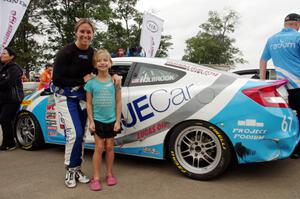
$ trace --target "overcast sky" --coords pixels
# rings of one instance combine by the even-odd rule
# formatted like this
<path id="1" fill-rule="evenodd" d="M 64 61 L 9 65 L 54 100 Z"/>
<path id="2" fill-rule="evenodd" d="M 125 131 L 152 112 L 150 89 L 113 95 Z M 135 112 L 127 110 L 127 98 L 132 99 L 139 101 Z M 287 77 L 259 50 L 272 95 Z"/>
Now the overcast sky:
<path id="1" fill-rule="evenodd" d="M 173 50 L 169 51 L 169 58 L 181 59 L 184 54 L 184 49 L 186 48 L 185 41 L 198 33 L 199 29 L 199 25 L 207 21 L 208 17 L 208 11 L 213 10 L 219 12 L 219 14 L 226 14 L 225 9 L 231 9 L 237 11 L 240 18 L 235 33 L 229 36 L 236 39 L 235 46 L 239 48 L 243 53 L 245 58 L 249 63 L 238 67 L 258 67 L 258 64 L 262 50 L 268 37 L 281 30 L 283 26 L 283 20 L 286 15 L 293 12 L 300 14 L 300 0 L 285 0 L 281 1 L 275 0 L 138 0 L 137 9 L 141 12 L 151 12 L 164 20 L 164 28 L 163 35 L 172 35 Z M 268 65 L 272 65 L 271 61 Z"/>

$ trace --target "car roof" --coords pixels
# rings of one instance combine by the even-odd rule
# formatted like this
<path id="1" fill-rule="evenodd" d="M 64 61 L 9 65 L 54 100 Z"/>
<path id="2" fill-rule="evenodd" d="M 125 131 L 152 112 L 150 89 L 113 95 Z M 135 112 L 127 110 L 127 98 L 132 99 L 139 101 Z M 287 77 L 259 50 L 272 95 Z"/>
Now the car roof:
<path id="1" fill-rule="evenodd" d="M 244 66 L 246 67 L 239 67 L 229 70 L 229 72 L 246 71 L 250 71 L 259 70 L 261 69 L 258 67 Z M 275 67 L 271 65 L 269 66 L 267 66 L 267 70 L 270 69 L 275 69 Z"/>
<path id="2" fill-rule="evenodd" d="M 198 64 L 186 61 L 173 59 L 167 58 L 160 58 L 154 57 L 156 58 L 142 57 L 114 57 L 116 58 L 112 58 L 113 63 L 114 62 L 121 63 L 130 63 L 135 62 L 153 64 L 159 65 L 163 65 L 166 67 L 172 67 L 180 68 L 184 70 L 185 68 L 190 66 L 203 68 L 206 70 L 214 71 L 215 72 L 220 73 L 224 73 L 224 71 Z M 175 67 L 177 66 L 179 66 L 179 67 Z"/>
<path id="3" fill-rule="evenodd" d="M 129 62 L 127 63 L 133 62 L 150 63 L 154 64 L 163 65 L 169 60 L 170 60 L 172 59 L 162 58 L 156 58 L 140 57 L 116 57 L 111 59 L 113 60 L 111 61 L 115 62 L 119 62 L 117 63 L 124 62 Z"/>

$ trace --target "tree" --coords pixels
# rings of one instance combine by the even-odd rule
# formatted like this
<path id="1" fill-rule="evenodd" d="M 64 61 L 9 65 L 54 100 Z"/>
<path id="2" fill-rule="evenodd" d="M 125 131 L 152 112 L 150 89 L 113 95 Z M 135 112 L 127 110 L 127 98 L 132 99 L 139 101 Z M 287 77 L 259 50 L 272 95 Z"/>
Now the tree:
<path id="1" fill-rule="evenodd" d="M 202 64 L 214 64 L 233 65 L 237 63 L 247 63 L 242 57 L 242 52 L 237 48 L 233 46 L 235 39 L 229 37 L 228 34 L 235 32 L 235 27 L 238 23 L 239 18 L 236 12 L 230 9 L 226 15 L 222 17 L 215 11 L 209 11 L 209 17 L 207 22 L 202 24 L 198 27 L 202 30 L 200 30 L 197 35 L 191 38 L 186 41 L 187 47 L 185 50 L 185 55 L 183 56 L 183 60 L 191 61 L 192 62 Z"/>
<path id="2" fill-rule="evenodd" d="M 107 48 L 110 52 L 114 52 L 120 47 L 127 49 L 139 45 L 142 19 L 142 13 L 138 12 L 135 7 L 138 0 L 87 0 L 83 1 L 75 0 L 58 0 L 54 1 L 50 0 L 31 0 L 23 19 L 10 45 L 19 53 L 18 63 L 26 69 L 27 73 L 32 70 L 37 70 L 42 63 L 52 61 L 58 49 L 67 44 L 74 41 L 74 25 L 79 18 L 90 18 L 96 25 L 96 31 L 92 45 L 96 48 Z M 171 41 L 171 36 L 167 35 L 162 37 L 161 45 L 158 55 L 163 56 L 167 55 L 168 48 L 172 45 Z M 103 24 L 107 26 L 107 30 L 97 30 L 97 24 Z"/>
<path id="3" fill-rule="evenodd" d="M 115 52 L 119 48 L 129 49 L 132 46 L 136 44 L 137 37 L 140 31 L 139 28 L 140 24 L 141 14 L 134 8 L 138 0 L 116 0 L 112 5 L 112 15 L 105 22 L 108 26 L 107 31 L 99 35 L 101 42 L 100 46 L 98 42 L 95 47 L 103 47 L 107 49 L 111 52 Z"/>
<path id="4" fill-rule="evenodd" d="M 135 6 L 138 0 L 117 0 L 114 5 L 113 16 L 108 20 L 107 25 L 108 23 L 108 28 L 107 32 L 103 33 L 99 36 L 102 40 L 103 47 L 107 49 L 111 52 L 116 52 L 118 48 L 128 49 L 139 46 L 143 14 L 136 10 Z M 156 55 L 158 57 L 167 57 L 169 48 L 174 44 L 170 40 L 172 39 L 171 35 L 162 35 L 160 45 Z M 95 47 L 99 47 L 99 44 Z"/>
<path id="5" fill-rule="evenodd" d="M 105 21 L 112 16 L 112 10 L 110 7 L 110 1 L 106 0 L 87 0 L 83 1 L 73 0 L 59 0 L 55 1 L 49 0 L 45 0 L 40 2 L 41 14 L 45 18 L 44 29 L 44 35 L 47 35 L 47 45 L 43 46 L 47 49 L 51 50 L 50 57 L 53 57 L 53 53 L 68 43 L 74 41 L 74 25 L 79 18 L 91 18 L 94 22 L 101 21 Z M 100 33 L 96 32 L 95 37 L 96 39 Z M 93 42 L 98 42 L 97 39 Z"/>
<path id="6" fill-rule="evenodd" d="M 170 35 L 162 35 L 159 47 L 156 53 L 156 57 L 167 57 L 168 55 L 168 51 L 171 47 L 174 44 L 171 42 L 172 36 Z"/>
<path id="7" fill-rule="evenodd" d="M 41 30 L 39 29 L 38 22 L 41 19 L 37 12 L 37 8 L 38 0 L 31 0 L 20 24 L 9 46 L 11 46 L 17 53 L 17 57 L 16 61 L 25 71 L 28 77 L 28 72 L 34 70 L 42 62 L 40 57 L 41 51 L 40 52 L 41 47 L 37 41 L 36 42 L 36 37 L 39 35 Z"/>

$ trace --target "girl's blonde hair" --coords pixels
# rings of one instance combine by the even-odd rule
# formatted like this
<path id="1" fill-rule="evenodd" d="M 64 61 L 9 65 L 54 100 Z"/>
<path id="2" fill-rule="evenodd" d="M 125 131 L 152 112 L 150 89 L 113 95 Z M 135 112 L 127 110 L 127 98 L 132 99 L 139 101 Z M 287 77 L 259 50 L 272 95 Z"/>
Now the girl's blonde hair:
<path id="1" fill-rule="evenodd" d="M 112 59 L 110 54 L 107 49 L 100 49 L 96 51 L 95 50 L 93 57 L 93 65 L 96 66 L 97 61 L 97 57 L 102 54 L 104 54 L 110 61 L 112 65 Z"/>
<path id="2" fill-rule="evenodd" d="M 76 33 L 79 27 L 83 24 L 89 24 L 91 26 L 93 33 L 95 32 L 95 28 L 94 25 L 91 20 L 90 20 L 86 18 L 82 18 L 78 21 L 77 22 L 74 27 L 74 32 Z"/>

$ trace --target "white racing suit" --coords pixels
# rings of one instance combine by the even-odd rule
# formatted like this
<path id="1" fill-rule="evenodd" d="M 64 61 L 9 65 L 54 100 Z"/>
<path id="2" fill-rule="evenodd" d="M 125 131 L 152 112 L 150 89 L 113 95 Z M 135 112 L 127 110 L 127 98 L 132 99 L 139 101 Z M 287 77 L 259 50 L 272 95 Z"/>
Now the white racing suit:
<path id="1" fill-rule="evenodd" d="M 72 168 L 81 166 L 83 159 L 83 151 L 84 147 L 85 129 L 87 117 L 86 106 L 86 102 L 85 100 L 86 94 L 83 87 L 77 87 L 69 88 L 71 87 L 59 88 L 52 85 L 52 89 L 54 93 L 54 97 L 56 105 L 57 123 L 57 129 L 58 133 L 64 134 L 66 139 L 65 149 L 65 153 L 64 162 L 67 168 Z"/>

